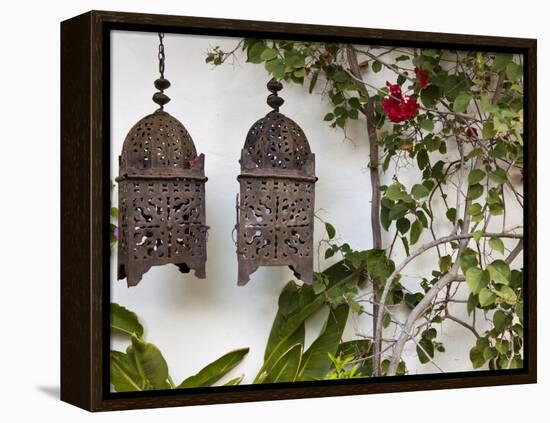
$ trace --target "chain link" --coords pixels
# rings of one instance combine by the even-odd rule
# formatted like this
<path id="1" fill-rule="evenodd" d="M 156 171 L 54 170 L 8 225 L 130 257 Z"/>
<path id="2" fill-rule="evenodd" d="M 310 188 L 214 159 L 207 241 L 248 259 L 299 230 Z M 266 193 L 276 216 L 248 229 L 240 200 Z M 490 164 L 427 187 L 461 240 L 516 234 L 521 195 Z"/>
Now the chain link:
<path id="1" fill-rule="evenodd" d="M 164 35 L 164 33 L 160 32 L 158 33 L 159 39 L 158 55 L 159 65 L 159 71 L 161 78 L 164 78 L 165 62 L 165 54 L 163 41 Z"/>

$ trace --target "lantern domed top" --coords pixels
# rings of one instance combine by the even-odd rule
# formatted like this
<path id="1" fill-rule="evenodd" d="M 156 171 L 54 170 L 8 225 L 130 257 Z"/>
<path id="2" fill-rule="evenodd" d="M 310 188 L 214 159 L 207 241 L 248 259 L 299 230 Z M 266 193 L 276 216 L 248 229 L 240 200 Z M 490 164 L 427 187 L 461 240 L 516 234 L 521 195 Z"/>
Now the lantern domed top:
<path id="1" fill-rule="evenodd" d="M 197 159 L 196 149 L 193 140 L 181 122 L 163 110 L 159 109 L 153 113 L 144 117 L 133 126 L 127 135 L 123 145 L 120 161 L 120 175 L 126 174 L 131 176 L 148 175 L 182 176 L 188 173 L 189 169 L 193 168 Z"/>
<path id="2" fill-rule="evenodd" d="M 279 108 L 285 101 L 276 94 L 282 89 L 282 83 L 272 80 L 266 85 L 271 93 L 268 97 L 267 102 L 273 109 L 264 117 L 255 122 L 250 129 L 247 135 L 243 151 L 241 164 L 243 168 L 249 169 L 260 168 L 276 170 L 301 170 L 309 161 L 311 154 L 309 143 L 303 131 L 296 122 L 279 112 Z"/>

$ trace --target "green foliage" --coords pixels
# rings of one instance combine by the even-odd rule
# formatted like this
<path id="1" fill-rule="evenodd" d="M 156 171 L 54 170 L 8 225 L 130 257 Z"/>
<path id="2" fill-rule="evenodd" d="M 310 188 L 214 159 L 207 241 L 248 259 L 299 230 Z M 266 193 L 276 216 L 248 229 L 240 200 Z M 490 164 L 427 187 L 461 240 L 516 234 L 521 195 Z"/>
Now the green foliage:
<path id="1" fill-rule="evenodd" d="M 110 380 L 116 392 L 123 392 L 211 386 L 215 383 L 240 363 L 250 349 L 246 348 L 233 351 L 221 357 L 208 365 L 195 375 L 188 378 L 176 387 L 173 383 L 169 373 L 168 365 L 159 349 L 153 344 L 146 341 L 142 338 L 143 328 L 136 314 L 115 303 L 111 303 L 111 328 L 113 332 L 129 336 L 131 341 L 125 352 L 111 350 L 110 355 Z M 242 377 L 231 380 L 228 384 L 234 385 L 240 383 Z"/>

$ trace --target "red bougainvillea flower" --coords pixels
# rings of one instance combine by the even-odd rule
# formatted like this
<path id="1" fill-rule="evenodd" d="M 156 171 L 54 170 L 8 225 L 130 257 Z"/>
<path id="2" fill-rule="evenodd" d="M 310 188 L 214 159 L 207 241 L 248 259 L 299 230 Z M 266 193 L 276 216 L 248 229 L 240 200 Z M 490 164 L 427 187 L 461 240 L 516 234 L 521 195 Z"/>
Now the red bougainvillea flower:
<path id="1" fill-rule="evenodd" d="M 423 89 L 424 88 L 428 85 L 429 76 L 427 72 L 422 69 L 418 67 L 415 67 L 414 71 L 418 81 L 417 81 L 419 88 Z"/>
<path id="2" fill-rule="evenodd" d="M 407 120 L 415 116 L 420 106 L 414 97 L 407 97 L 403 96 L 400 85 L 387 82 L 387 85 L 390 91 L 390 97 L 386 98 L 382 100 L 382 106 L 385 113 L 390 120 L 395 123 Z"/>
<path id="3" fill-rule="evenodd" d="M 478 138 L 478 132 L 476 128 L 474 127 L 468 127 L 465 132 L 466 135 L 469 139 L 473 140 Z"/>
<path id="4" fill-rule="evenodd" d="M 194 157 L 193 159 L 189 160 L 190 169 L 191 168 L 193 168 L 204 154 L 201 153 L 201 154 Z"/>

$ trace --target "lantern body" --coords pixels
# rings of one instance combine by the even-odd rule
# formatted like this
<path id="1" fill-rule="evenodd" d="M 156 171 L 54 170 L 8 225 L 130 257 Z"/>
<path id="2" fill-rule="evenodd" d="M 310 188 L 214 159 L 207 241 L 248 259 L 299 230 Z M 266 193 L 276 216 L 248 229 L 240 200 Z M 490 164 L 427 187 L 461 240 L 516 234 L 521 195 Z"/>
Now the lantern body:
<path id="1" fill-rule="evenodd" d="M 313 234 L 315 170 L 315 158 L 310 149 L 309 144 L 303 131 L 293 120 L 274 110 L 255 123 L 248 133 L 244 147 L 241 152 L 241 173 L 238 178 L 240 185 L 238 220 L 237 224 L 238 284 L 243 285 L 247 283 L 251 274 L 260 266 L 289 266 L 297 278 L 311 284 L 313 273 Z"/>
<path id="2" fill-rule="evenodd" d="M 119 160 L 120 168 L 118 181 L 119 191 L 118 279 L 127 278 L 128 286 L 135 286 L 151 267 L 171 263 L 177 265 L 182 273 L 186 273 L 193 269 L 197 277 L 205 278 L 206 247 L 207 227 L 205 223 L 205 192 L 204 155 L 197 156 L 193 141 L 183 125 L 169 114 L 159 109 L 141 120 L 132 128 L 125 139 Z"/>

